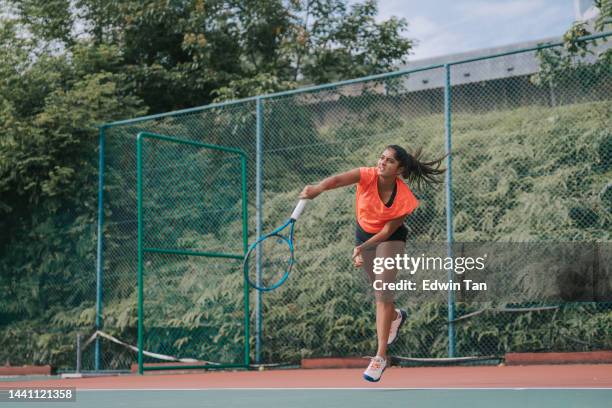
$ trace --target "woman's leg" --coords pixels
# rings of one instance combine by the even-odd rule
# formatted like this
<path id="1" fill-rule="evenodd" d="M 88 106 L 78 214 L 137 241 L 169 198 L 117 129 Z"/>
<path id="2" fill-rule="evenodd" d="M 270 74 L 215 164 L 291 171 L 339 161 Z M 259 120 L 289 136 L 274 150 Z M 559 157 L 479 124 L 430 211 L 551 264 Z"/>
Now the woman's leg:
<path id="1" fill-rule="evenodd" d="M 394 302 L 394 291 L 388 290 L 383 291 L 376 291 L 376 320 L 378 344 L 377 356 L 382 356 L 386 361 L 387 357 L 388 340 L 392 320 L 396 320 L 397 314 Z M 379 244 L 376 249 L 376 257 L 389 258 L 395 258 L 397 254 L 403 254 L 406 244 L 402 241 L 388 241 Z M 394 267 L 389 269 L 385 269 L 382 274 L 376 275 L 375 279 L 379 279 L 386 283 L 394 283 L 397 275 L 397 269 Z"/>
<path id="2" fill-rule="evenodd" d="M 377 355 L 387 360 L 387 345 L 391 323 L 395 319 L 397 314 L 395 310 L 394 299 L 394 292 L 389 290 L 375 290 L 376 306 L 376 323 L 378 344 Z M 371 286 L 376 279 L 386 283 L 395 282 L 395 278 L 397 272 L 396 268 L 386 269 L 380 274 L 373 273 L 374 265 L 374 258 L 379 257 L 389 257 L 394 258 L 398 254 L 403 254 L 405 249 L 405 243 L 402 241 L 388 241 L 378 244 L 377 248 L 370 248 L 363 251 L 363 266 Z"/>
<path id="3" fill-rule="evenodd" d="M 376 323 L 377 329 L 378 347 L 376 355 L 382 357 L 387 361 L 387 355 L 388 341 L 391 323 L 396 317 L 397 315 L 393 301 L 376 301 Z"/>

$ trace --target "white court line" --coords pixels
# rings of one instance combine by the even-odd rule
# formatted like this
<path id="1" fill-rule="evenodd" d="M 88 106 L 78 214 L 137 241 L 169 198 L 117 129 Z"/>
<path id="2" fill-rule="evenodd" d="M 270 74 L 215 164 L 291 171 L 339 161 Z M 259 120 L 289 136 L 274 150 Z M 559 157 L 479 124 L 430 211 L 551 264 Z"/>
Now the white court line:
<path id="1" fill-rule="evenodd" d="M 605 390 L 612 391 L 612 387 L 608 388 L 604 387 L 585 387 L 581 388 L 571 387 L 528 387 L 510 388 L 506 387 L 488 388 L 434 388 L 425 387 L 419 388 L 367 388 L 363 387 L 327 388 L 311 388 L 307 387 L 287 388 L 230 388 L 185 388 L 181 389 L 171 388 L 162 389 L 158 388 L 133 388 L 103 389 L 83 389 L 77 388 L 77 391 L 95 392 L 98 391 L 110 392 L 123 391 L 232 391 L 236 390 L 241 391 L 274 391 L 297 390 L 354 390 L 374 391 L 381 390 L 470 390 L 511 390 L 515 391 L 532 390 L 596 390 Z"/>

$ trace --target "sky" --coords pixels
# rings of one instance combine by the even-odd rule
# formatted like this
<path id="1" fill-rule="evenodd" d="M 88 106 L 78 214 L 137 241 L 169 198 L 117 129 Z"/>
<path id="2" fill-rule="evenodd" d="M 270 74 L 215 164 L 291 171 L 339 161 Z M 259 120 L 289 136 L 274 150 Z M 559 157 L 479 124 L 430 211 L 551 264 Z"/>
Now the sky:
<path id="1" fill-rule="evenodd" d="M 386 20 L 392 16 L 403 17 L 409 22 L 407 36 L 418 41 L 409 60 L 415 60 L 467 51 L 504 45 L 562 35 L 575 19 L 574 0 L 378 0 L 379 12 L 378 20 Z"/>

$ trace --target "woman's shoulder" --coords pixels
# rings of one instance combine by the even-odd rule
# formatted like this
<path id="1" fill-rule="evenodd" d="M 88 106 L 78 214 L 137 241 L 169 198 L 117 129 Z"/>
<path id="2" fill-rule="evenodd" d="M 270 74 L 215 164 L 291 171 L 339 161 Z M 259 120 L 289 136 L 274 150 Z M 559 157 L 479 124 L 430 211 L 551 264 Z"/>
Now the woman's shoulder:
<path id="1" fill-rule="evenodd" d="M 370 178 L 378 176 L 377 175 L 377 171 L 376 167 L 360 167 L 359 169 L 361 178 L 362 177 L 366 177 Z"/>
<path id="2" fill-rule="evenodd" d="M 360 175 L 360 179 L 359 184 L 363 186 L 370 184 L 373 180 L 375 180 L 377 176 L 377 172 L 375 167 L 360 167 L 359 169 Z"/>
<path id="3" fill-rule="evenodd" d="M 413 193 L 411 189 L 407 183 L 402 179 L 398 177 L 397 180 L 400 182 L 396 183 L 399 185 L 398 193 L 400 191 L 403 193 L 410 194 L 408 195 L 413 195 Z"/>
<path id="4" fill-rule="evenodd" d="M 400 181 L 398 191 L 398 196 L 399 200 L 405 204 L 406 206 L 410 207 L 410 212 L 419 205 L 419 201 L 413 193 L 410 188 L 403 180 L 399 179 Z"/>

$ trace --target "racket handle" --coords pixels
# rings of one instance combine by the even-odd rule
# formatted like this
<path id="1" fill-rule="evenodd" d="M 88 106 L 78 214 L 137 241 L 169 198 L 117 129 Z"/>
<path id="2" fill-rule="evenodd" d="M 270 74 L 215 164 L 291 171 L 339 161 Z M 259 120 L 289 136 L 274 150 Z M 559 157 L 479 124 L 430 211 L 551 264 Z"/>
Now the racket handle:
<path id="1" fill-rule="evenodd" d="M 307 201 L 309 201 L 306 199 L 300 199 L 293 212 L 290 218 L 294 220 L 297 220 L 303 211 Z"/>

